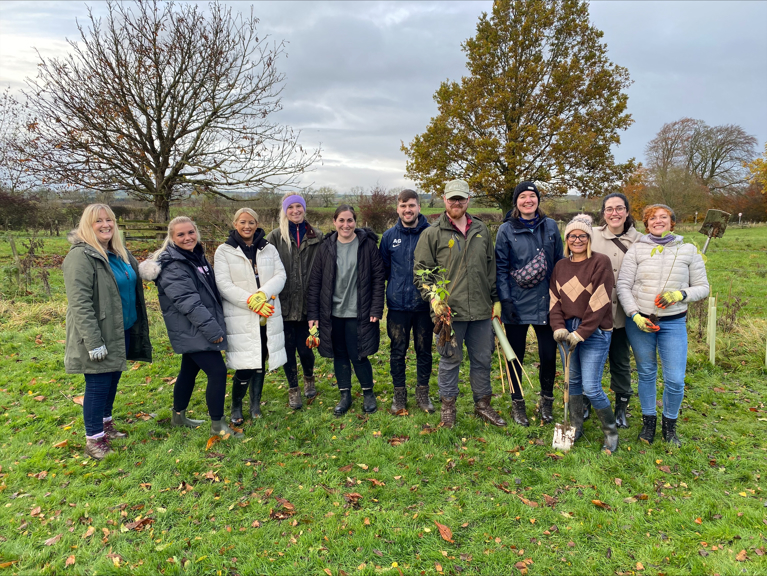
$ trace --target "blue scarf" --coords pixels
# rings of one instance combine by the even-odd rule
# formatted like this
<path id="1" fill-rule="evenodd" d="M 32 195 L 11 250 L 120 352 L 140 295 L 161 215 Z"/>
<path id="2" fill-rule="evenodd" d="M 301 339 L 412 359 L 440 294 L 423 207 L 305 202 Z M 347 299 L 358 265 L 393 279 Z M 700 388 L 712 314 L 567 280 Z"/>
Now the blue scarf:
<path id="1" fill-rule="evenodd" d="M 650 234 L 647 235 L 647 238 L 653 242 L 659 245 L 665 246 L 672 242 L 676 239 L 675 235 L 669 233 L 665 237 L 660 237 Z"/>
<path id="2" fill-rule="evenodd" d="M 540 220 L 540 216 L 536 214 L 536 216 L 532 219 L 528 220 L 521 217 L 518 218 L 522 225 L 531 230 L 537 225 Z"/>

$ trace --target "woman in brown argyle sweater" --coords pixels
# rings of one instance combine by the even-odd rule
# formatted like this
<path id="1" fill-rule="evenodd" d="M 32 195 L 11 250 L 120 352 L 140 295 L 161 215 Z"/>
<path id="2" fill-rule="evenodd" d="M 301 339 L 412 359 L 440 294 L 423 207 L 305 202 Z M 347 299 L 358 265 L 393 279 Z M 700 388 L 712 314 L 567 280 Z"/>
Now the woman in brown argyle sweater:
<path id="1" fill-rule="evenodd" d="M 588 398 L 601 422 L 604 439 L 603 449 L 613 453 L 618 447 L 618 436 L 615 417 L 608 398 L 602 388 L 601 380 L 606 359 L 609 352 L 613 326 L 611 296 L 614 285 L 614 277 L 610 260 L 606 255 L 591 252 L 592 229 L 590 216 L 581 214 L 576 216 L 567 226 L 565 232 L 565 258 L 556 263 L 550 283 L 550 322 L 557 342 L 570 348 L 570 417 L 576 429 L 576 439 L 582 435 L 583 417 L 583 395 Z"/>

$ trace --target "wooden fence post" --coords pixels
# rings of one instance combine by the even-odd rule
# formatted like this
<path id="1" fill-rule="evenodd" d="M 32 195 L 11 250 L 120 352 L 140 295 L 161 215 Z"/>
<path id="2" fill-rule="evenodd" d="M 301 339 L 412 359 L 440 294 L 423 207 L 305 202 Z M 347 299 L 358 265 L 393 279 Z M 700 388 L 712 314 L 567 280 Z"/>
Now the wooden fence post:
<path id="1" fill-rule="evenodd" d="M 716 332 L 716 297 L 710 297 L 709 300 L 708 323 L 708 331 L 709 355 L 710 364 L 715 365 Z"/>

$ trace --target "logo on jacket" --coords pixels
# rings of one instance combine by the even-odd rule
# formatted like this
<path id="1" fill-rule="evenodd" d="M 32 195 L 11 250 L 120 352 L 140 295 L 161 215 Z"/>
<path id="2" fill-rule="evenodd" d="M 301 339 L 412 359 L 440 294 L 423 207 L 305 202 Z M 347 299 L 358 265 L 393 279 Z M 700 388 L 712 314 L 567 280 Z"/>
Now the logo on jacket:
<path id="1" fill-rule="evenodd" d="M 394 239 L 392 244 L 392 248 L 396 248 L 397 247 L 401 244 L 402 240 L 401 238 L 396 238 L 398 239 Z"/>

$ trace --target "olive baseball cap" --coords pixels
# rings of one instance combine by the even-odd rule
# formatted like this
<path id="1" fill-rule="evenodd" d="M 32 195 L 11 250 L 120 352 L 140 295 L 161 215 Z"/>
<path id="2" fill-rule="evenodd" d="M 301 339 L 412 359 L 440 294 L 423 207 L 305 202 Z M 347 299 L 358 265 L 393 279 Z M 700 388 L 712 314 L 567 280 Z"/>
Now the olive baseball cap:
<path id="1" fill-rule="evenodd" d="M 445 186 L 444 196 L 446 199 L 453 198 L 469 198 L 469 184 L 464 180 L 460 179 L 456 179 L 448 182 Z"/>

